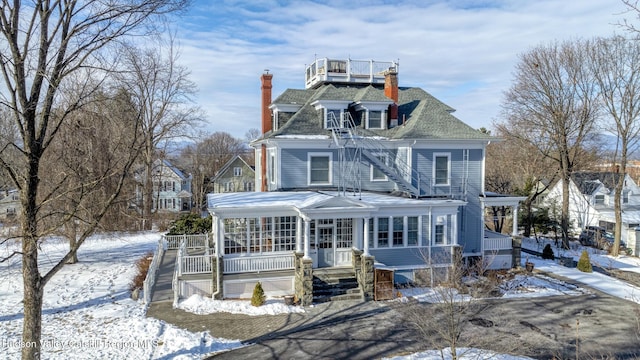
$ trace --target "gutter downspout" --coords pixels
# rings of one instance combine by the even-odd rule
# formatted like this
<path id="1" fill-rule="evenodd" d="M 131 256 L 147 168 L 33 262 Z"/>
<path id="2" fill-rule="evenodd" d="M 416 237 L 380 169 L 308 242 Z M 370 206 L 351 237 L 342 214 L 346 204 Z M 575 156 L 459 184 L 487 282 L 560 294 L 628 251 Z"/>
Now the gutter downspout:
<path id="1" fill-rule="evenodd" d="M 220 264 L 219 247 L 219 243 L 218 239 L 220 239 L 218 231 L 219 226 L 218 225 L 218 218 L 212 214 L 212 232 L 215 236 L 215 245 L 214 247 L 216 259 L 216 290 L 211 296 L 212 299 L 215 299 L 216 296 L 220 294 L 221 288 Z"/>

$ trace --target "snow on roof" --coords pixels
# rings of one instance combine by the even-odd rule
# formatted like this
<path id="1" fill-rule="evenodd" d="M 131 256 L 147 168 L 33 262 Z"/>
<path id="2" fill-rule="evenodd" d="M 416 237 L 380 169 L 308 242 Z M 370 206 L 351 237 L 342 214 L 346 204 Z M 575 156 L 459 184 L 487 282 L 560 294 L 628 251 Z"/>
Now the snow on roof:
<path id="1" fill-rule="evenodd" d="M 302 191 L 298 192 L 248 192 L 220 193 L 208 194 L 207 199 L 208 208 L 213 209 L 227 208 L 254 207 L 258 206 L 263 207 L 273 207 L 278 206 L 303 208 L 318 202 L 332 198 L 332 196 L 310 191 Z"/>
<path id="2" fill-rule="evenodd" d="M 220 193 L 208 194 L 207 199 L 208 209 L 243 208 L 294 207 L 298 209 L 310 208 L 333 199 L 341 198 L 360 203 L 364 206 L 395 206 L 422 207 L 426 205 L 431 206 L 459 206 L 467 203 L 463 201 L 447 199 L 415 199 L 383 194 L 369 193 L 364 192 L 359 196 L 349 196 L 341 197 L 339 192 L 288 191 L 290 192 L 250 192 Z"/>

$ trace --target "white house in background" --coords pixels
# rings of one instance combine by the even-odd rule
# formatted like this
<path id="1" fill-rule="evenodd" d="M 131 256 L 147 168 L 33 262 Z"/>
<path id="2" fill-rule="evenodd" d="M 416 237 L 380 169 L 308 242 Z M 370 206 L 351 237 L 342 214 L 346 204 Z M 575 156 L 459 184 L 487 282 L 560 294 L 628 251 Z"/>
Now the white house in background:
<path id="1" fill-rule="evenodd" d="M 633 179 L 627 174 L 622 174 L 615 172 L 574 172 L 570 180 L 569 193 L 569 219 L 572 231 L 578 233 L 586 226 L 601 226 L 612 232 L 615 224 L 614 201 L 614 185 L 619 177 L 624 177 L 624 182 L 622 196 L 622 230 L 621 239 L 626 242 L 628 247 L 632 249 L 634 254 L 638 254 L 640 241 L 636 241 L 635 229 L 640 226 L 640 189 Z M 550 212 L 556 211 L 559 215 L 562 202 L 562 184 L 559 180 L 549 190 L 542 205 L 550 208 Z"/>
<path id="2" fill-rule="evenodd" d="M 187 175 L 166 160 L 160 159 L 154 160 L 152 180 L 153 178 L 153 202 L 152 209 L 157 212 L 162 213 L 176 213 L 186 211 L 190 211 L 192 207 L 192 200 L 191 183 L 192 179 L 191 174 Z M 143 177 L 137 174 L 136 198 L 138 206 L 142 206 L 142 200 L 143 198 L 141 182 Z"/>
<path id="3" fill-rule="evenodd" d="M 339 271 L 355 279 L 365 300 L 374 297 L 374 281 L 378 271 L 393 271 L 396 282 L 427 281 L 443 275 L 458 257 L 481 259 L 491 268 L 509 268 L 514 266 L 511 236 L 484 231 L 483 206 L 501 205 L 512 206 L 516 215 L 519 198 L 484 195 L 485 146 L 494 138 L 470 127 L 452 115 L 454 110 L 418 87 L 398 87 L 398 64 L 393 62 L 322 59 L 317 59 L 305 69 L 305 89 L 288 89 L 275 99 L 271 98 L 272 74 L 262 74 L 262 137 L 252 143 L 256 157 L 256 193 L 208 194 L 208 210 L 213 218 L 214 247 L 212 251 L 219 270 L 215 275 L 215 297 L 249 297 L 258 279 L 268 295 L 295 294 L 303 305 L 319 300 L 319 294 L 328 291 L 321 286 L 332 283 L 321 276 Z"/>
<path id="4" fill-rule="evenodd" d="M 15 189 L 9 190 L 0 190 L 0 221 L 3 221 L 15 219 L 21 208 L 20 197 L 19 191 Z"/>

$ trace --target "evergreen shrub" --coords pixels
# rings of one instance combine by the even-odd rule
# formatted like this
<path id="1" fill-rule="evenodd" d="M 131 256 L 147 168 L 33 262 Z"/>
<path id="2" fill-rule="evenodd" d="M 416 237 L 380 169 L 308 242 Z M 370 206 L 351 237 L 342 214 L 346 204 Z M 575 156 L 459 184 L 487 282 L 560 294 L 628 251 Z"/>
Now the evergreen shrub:
<path id="1" fill-rule="evenodd" d="M 552 249 L 550 244 L 546 244 L 546 245 L 543 250 L 542 254 L 542 258 L 545 259 L 554 260 L 555 258 L 554 253 Z"/>
<path id="2" fill-rule="evenodd" d="M 257 282 L 254 288 L 252 297 L 251 302 L 252 305 L 258 307 L 264 305 L 266 298 L 264 291 L 260 282 Z"/>
<path id="3" fill-rule="evenodd" d="M 585 250 L 583 250 L 577 265 L 578 270 L 585 272 L 591 273 L 592 271 L 592 266 L 590 262 L 589 253 Z"/>

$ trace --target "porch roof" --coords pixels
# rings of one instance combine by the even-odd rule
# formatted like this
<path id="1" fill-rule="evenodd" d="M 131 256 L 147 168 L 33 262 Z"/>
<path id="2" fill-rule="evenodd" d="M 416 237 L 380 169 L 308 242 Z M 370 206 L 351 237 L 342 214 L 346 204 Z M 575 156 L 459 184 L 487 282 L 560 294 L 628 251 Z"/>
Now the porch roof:
<path id="1" fill-rule="evenodd" d="M 485 192 L 484 195 L 480 194 L 480 201 L 486 206 L 518 206 L 519 202 L 526 200 L 527 196 L 514 196 L 501 194 L 493 192 Z"/>
<path id="2" fill-rule="evenodd" d="M 459 200 L 441 199 L 413 199 L 374 193 L 362 193 L 360 197 L 342 196 L 337 192 L 290 191 L 292 192 L 248 192 L 208 194 L 207 198 L 208 210 L 213 214 L 225 216 L 237 216 L 257 214 L 271 214 L 275 216 L 283 216 L 287 214 L 298 214 L 310 217 L 344 214 L 355 217 L 368 217 L 373 212 L 381 208 L 419 209 L 424 212 L 425 206 L 438 207 L 452 207 L 463 206 L 467 203 Z"/>

